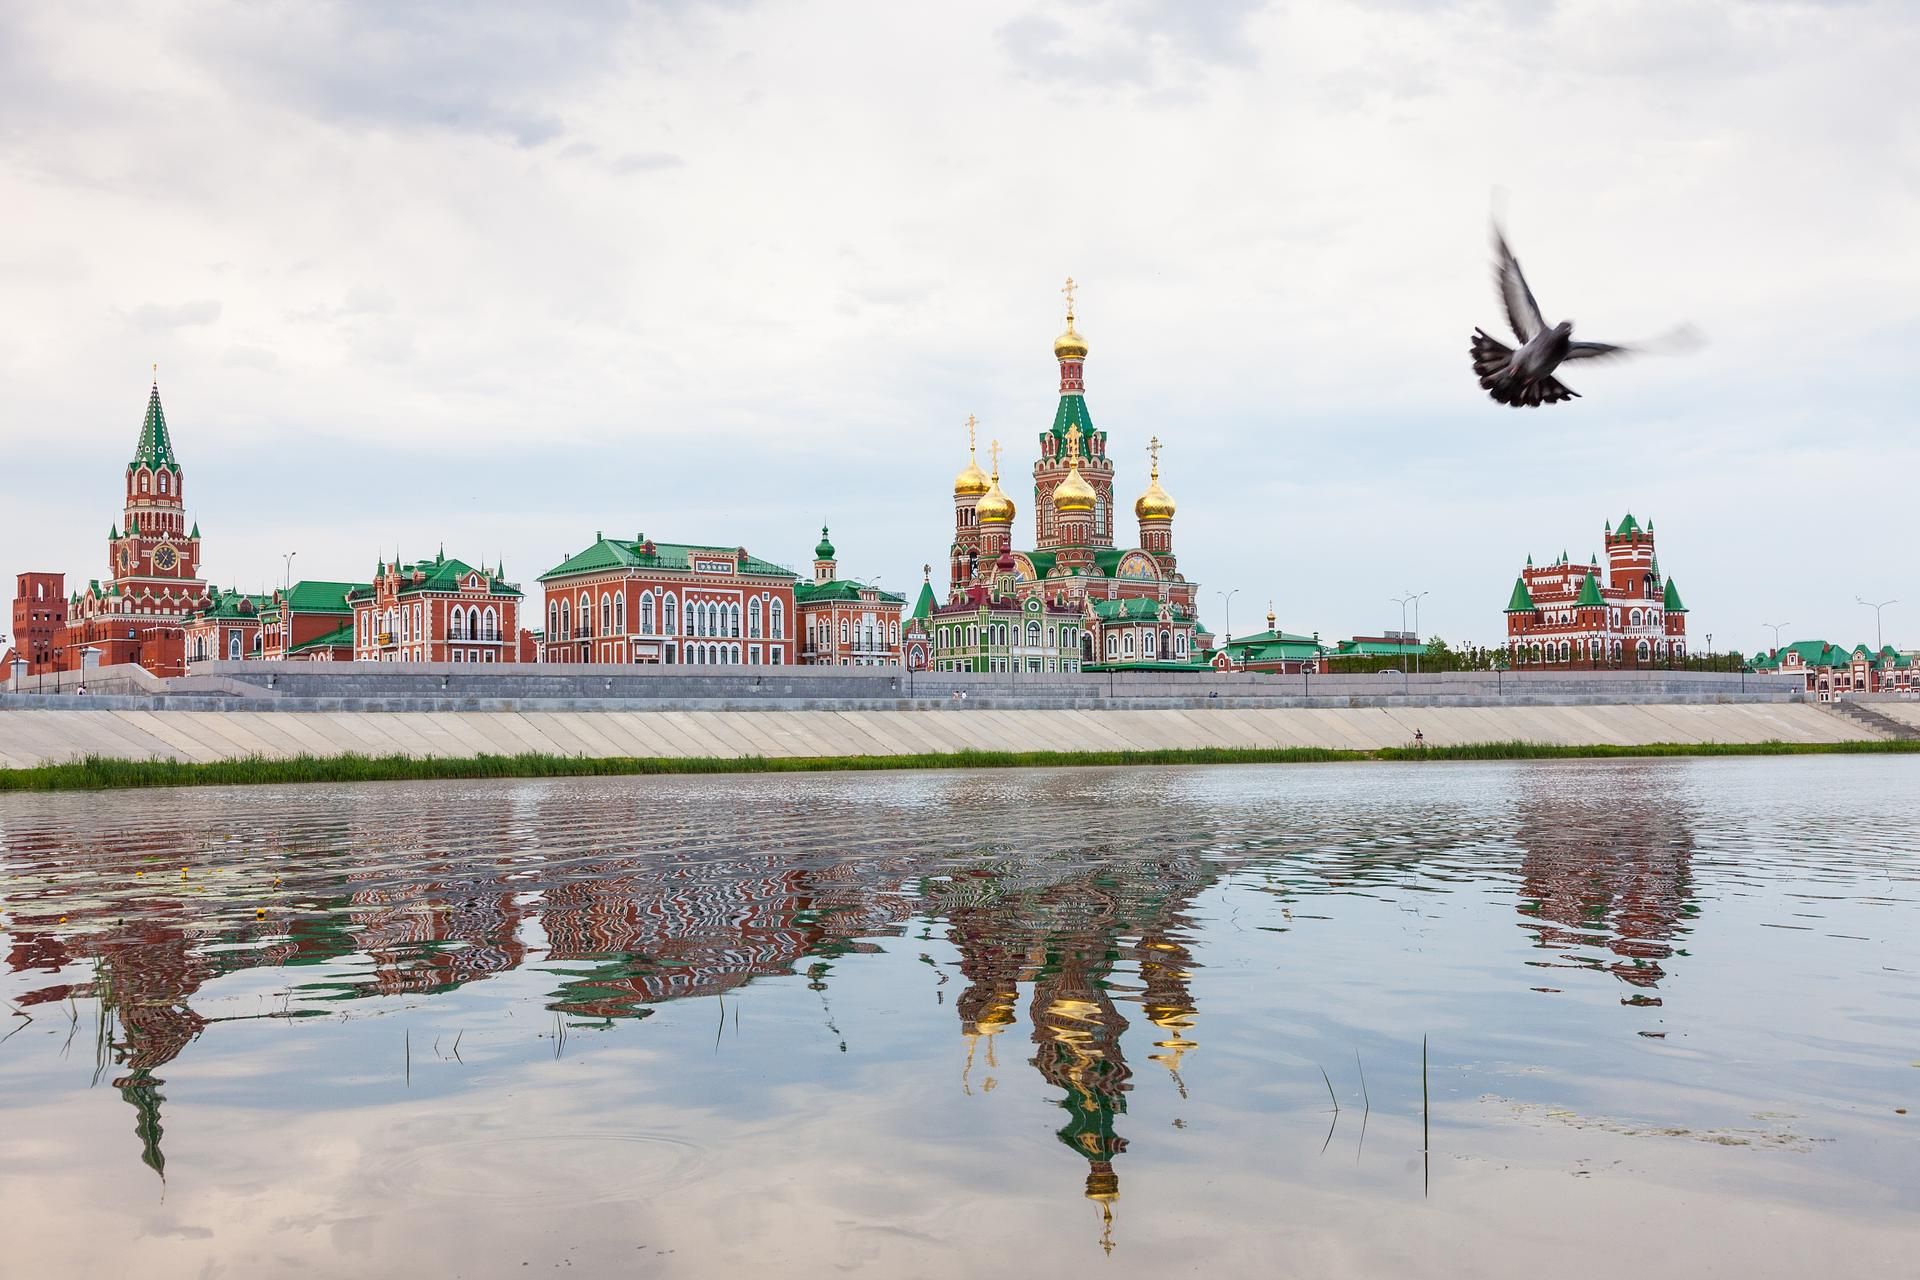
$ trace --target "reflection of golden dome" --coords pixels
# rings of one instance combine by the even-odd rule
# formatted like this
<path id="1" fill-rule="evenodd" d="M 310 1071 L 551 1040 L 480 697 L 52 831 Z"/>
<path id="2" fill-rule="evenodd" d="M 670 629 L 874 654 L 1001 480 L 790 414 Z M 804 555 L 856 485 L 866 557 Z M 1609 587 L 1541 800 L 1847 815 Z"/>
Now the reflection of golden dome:
<path id="1" fill-rule="evenodd" d="M 1148 488 L 1135 502 L 1136 516 L 1141 520 L 1170 520 L 1175 516 L 1176 504 L 1159 483 L 1156 469 Z"/>
<path id="2" fill-rule="evenodd" d="M 1080 474 L 1077 456 L 1072 463 L 1068 475 L 1055 489 L 1054 500 L 1056 511 L 1062 513 L 1089 513 L 1093 511 L 1097 497 L 1096 491 Z"/>
<path id="3" fill-rule="evenodd" d="M 953 490 L 955 497 L 976 497 L 986 494 L 990 487 L 990 481 L 988 476 L 971 456 L 968 465 L 956 475 Z"/>
<path id="4" fill-rule="evenodd" d="M 1056 340 L 1053 347 L 1056 359 L 1085 359 L 1088 353 L 1087 340 L 1074 329 L 1072 316 L 1069 314 L 1067 329 Z"/>
<path id="5" fill-rule="evenodd" d="M 984 495 L 979 498 L 975 506 L 976 518 L 981 523 L 1010 524 L 1015 514 L 1015 504 L 1001 489 L 996 471 Z"/>

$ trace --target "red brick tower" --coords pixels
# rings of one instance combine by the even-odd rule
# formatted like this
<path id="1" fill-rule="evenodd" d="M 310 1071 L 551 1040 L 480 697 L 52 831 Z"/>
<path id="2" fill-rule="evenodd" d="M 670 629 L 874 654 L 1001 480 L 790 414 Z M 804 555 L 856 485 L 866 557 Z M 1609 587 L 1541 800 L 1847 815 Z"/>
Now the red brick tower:
<path id="1" fill-rule="evenodd" d="M 1616 528 L 1605 527 L 1603 536 L 1608 570 L 1608 585 L 1630 600 L 1657 600 L 1660 585 L 1655 559 L 1653 530 L 1651 522 L 1644 530 L 1629 512 Z"/>
<path id="2" fill-rule="evenodd" d="M 56 637 L 66 622 L 68 606 L 63 573 L 29 573 L 17 575 L 16 595 L 13 606 L 13 643 L 18 656 L 28 661 L 30 672 L 37 674 L 53 669 L 53 654 Z"/>
<path id="3" fill-rule="evenodd" d="M 969 438 L 969 463 L 956 477 L 953 488 L 955 533 L 950 552 L 950 596 L 957 595 L 972 581 L 981 559 L 981 533 L 976 507 L 993 486 L 987 474 L 978 467 L 976 453 L 976 419 L 970 414 L 967 423 Z"/>
<path id="4" fill-rule="evenodd" d="M 108 594 L 118 593 L 123 605 L 117 612 L 179 621 L 206 596 L 205 583 L 199 578 L 200 540 L 197 524 L 189 530 L 185 522 L 183 471 L 174 454 L 155 380 L 152 386 L 137 450 L 125 473 L 124 529 L 110 530 Z"/>
<path id="5" fill-rule="evenodd" d="M 1106 435 L 1092 427 L 1085 401 L 1084 366 L 1089 344 L 1075 329 L 1074 282 L 1070 277 L 1062 291 L 1067 297 L 1066 329 L 1055 341 L 1053 350 L 1060 367 L 1060 400 L 1053 425 L 1040 436 L 1040 456 L 1033 466 L 1037 549 L 1048 550 L 1070 545 L 1111 549 L 1113 542 L 1113 466 L 1105 453 Z M 1054 497 L 1070 471 L 1068 432 L 1077 430 L 1081 441 L 1078 460 L 1081 483 L 1092 489 L 1093 499 L 1087 521 L 1074 520 L 1073 542 L 1069 544 Z"/>
<path id="6" fill-rule="evenodd" d="M 1149 450 L 1152 460 L 1149 488 L 1136 500 L 1135 509 L 1139 525 L 1141 549 L 1153 555 L 1167 574 L 1172 575 L 1177 569 L 1172 543 L 1172 525 L 1177 506 L 1159 483 L 1158 456 L 1161 445 L 1156 435 L 1150 439 Z"/>

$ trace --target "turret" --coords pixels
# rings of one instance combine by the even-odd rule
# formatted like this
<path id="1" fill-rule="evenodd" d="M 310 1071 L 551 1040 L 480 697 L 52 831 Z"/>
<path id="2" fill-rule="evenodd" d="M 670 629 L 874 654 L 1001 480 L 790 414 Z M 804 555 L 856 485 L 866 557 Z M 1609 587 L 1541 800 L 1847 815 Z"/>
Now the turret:
<path id="1" fill-rule="evenodd" d="M 955 531 L 950 560 L 950 590 L 957 593 L 972 579 L 980 554 L 980 532 L 977 508 L 979 501 L 989 493 L 993 483 L 977 463 L 976 450 L 977 419 L 970 414 L 966 422 L 969 438 L 969 463 L 956 476 L 953 487 Z"/>
<path id="2" fill-rule="evenodd" d="M 1149 450 L 1152 459 L 1149 488 L 1136 500 L 1135 510 L 1139 525 L 1141 547 L 1161 560 L 1167 570 L 1173 569 L 1172 526 L 1176 505 L 1159 483 L 1158 456 L 1161 445 L 1156 436 L 1150 439 Z"/>
<path id="3" fill-rule="evenodd" d="M 827 526 L 823 525 L 820 540 L 815 549 L 814 570 L 814 583 L 823 584 L 837 578 L 837 564 L 834 547 L 829 539 Z"/>

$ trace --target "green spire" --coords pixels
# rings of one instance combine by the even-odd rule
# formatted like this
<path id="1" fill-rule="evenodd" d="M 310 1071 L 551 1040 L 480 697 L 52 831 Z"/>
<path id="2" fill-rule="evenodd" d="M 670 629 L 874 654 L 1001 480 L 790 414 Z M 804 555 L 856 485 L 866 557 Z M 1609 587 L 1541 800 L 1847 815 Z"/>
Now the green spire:
<path id="1" fill-rule="evenodd" d="M 835 558 L 835 549 L 828 537 L 828 529 L 824 524 L 821 533 L 821 538 L 815 549 L 815 559 L 828 560 Z"/>
<path id="2" fill-rule="evenodd" d="M 139 442 L 130 468 L 144 467 L 155 470 L 165 467 L 177 471 L 180 467 L 174 456 L 157 386 L 157 378 L 152 387 Z"/>
<path id="3" fill-rule="evenodd" d="M 1640 526 L 1629 511 L 1624 517 L 1614 534 L 1619 537 L 1627 537 L 1640 531 Z"/>
<path id="4" fill-rule="evenodd" d="M 1529 569 L 1533 567 L 1533 563 L 1531 555 L 1529 554 L 1526 559 L 1526 565 Z"/>
<path id="5" fill-rule="evenodd" d="M 1536 606 L 1525 583 L 1524 576 L 1517 579 L 1505 613 L 1532 612 Z"/>
<path id="6" fill-rule="evenodd" d="M 1689 612 L 1684 605 L 1673 580 L 1669 579 L 1665 584 L 1664 599 L 1664 608 L 1669 613 L 1684 613 Z"/>
<path id="7" fill-rule="evenodd" d="M 201 536 L 196 519 L 193 525 L 189 537 L 194 540 L 199 540 Z"/>
<path id="8" fill-rule="evenodd" d="M 1576 602 L 1576 606 L 1604 606 L 1605 602 L 1600 594 L 1597 581 L 1593 574 L 1589 573 L 1584 578 L 1580 593 Z"/>
<path id="9" fill-rule="evenodd" d="M 139 528 L 137 514 L 130 519 L 128 530 L 128 536 L 137 536 L 139 532 Z"/>
<path id="10" fill-rule="evenodd" d="M 117 524 L 110 524 L 110 541 L 117 541 L 121 536 L 118 529 Z"/>

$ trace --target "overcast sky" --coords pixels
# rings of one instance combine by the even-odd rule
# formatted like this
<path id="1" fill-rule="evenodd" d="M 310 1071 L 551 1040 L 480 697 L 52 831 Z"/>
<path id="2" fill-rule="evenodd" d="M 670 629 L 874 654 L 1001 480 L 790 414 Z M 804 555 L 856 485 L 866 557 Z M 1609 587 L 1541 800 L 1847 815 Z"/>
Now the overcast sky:
<path id="1" fill-rule="evenodd" d="M 824 519 L 848 571 L 908 591 L 944 556 L 969 412 L 1006 445 L 1023 546 L 1032 536 L 1029 469 L 1055 401 L 1061 278 L 1079 279 L 1090 410 L 1108 437 L 1125 503 L 1144 487 L 1147 436 L 1160 435 L 1178 552 L 1211 628 L 1256 629 L 1271 597 L 1285 629 L 1342 637 L 1400 624 L 1391 596 L 1424 589 L 1423 631 L 1491 642 L 1522 558 L 1588 554 L 1626 510 L 1657 523 L 1661 561 L 1691 605 L 1695 648 L 1755 647 L 1783 620 L 1792 635 L 1871 641 L 1873 617 L 1854 597 L 1889 598 L 1888 641 L 1920 645 L 1913 503 L 1920 360 L 1920 9 L 1909 3 L 1244 3 L 700 4 L 394 5 L 368 3 L 8 5 L 0 9 L 0 568 L 100 576 L 154 361 L 211 579 L 252 589 L 294 576 L 361 579 L 383 554 L 500 558 L 523 584 L 604 531 L 733 544 L 803 570 Z M 1502 319 L 1491 290 L 1486 227 L 1495 189 L 1537 297 L 1587 338 L 1631 342 L 1691 321 L 1709 340 L 1696 354 L 1568 371 L 1583 400 L 1526 412 L 1493 405 L 1473 383 L 1465 339 Z"/>

